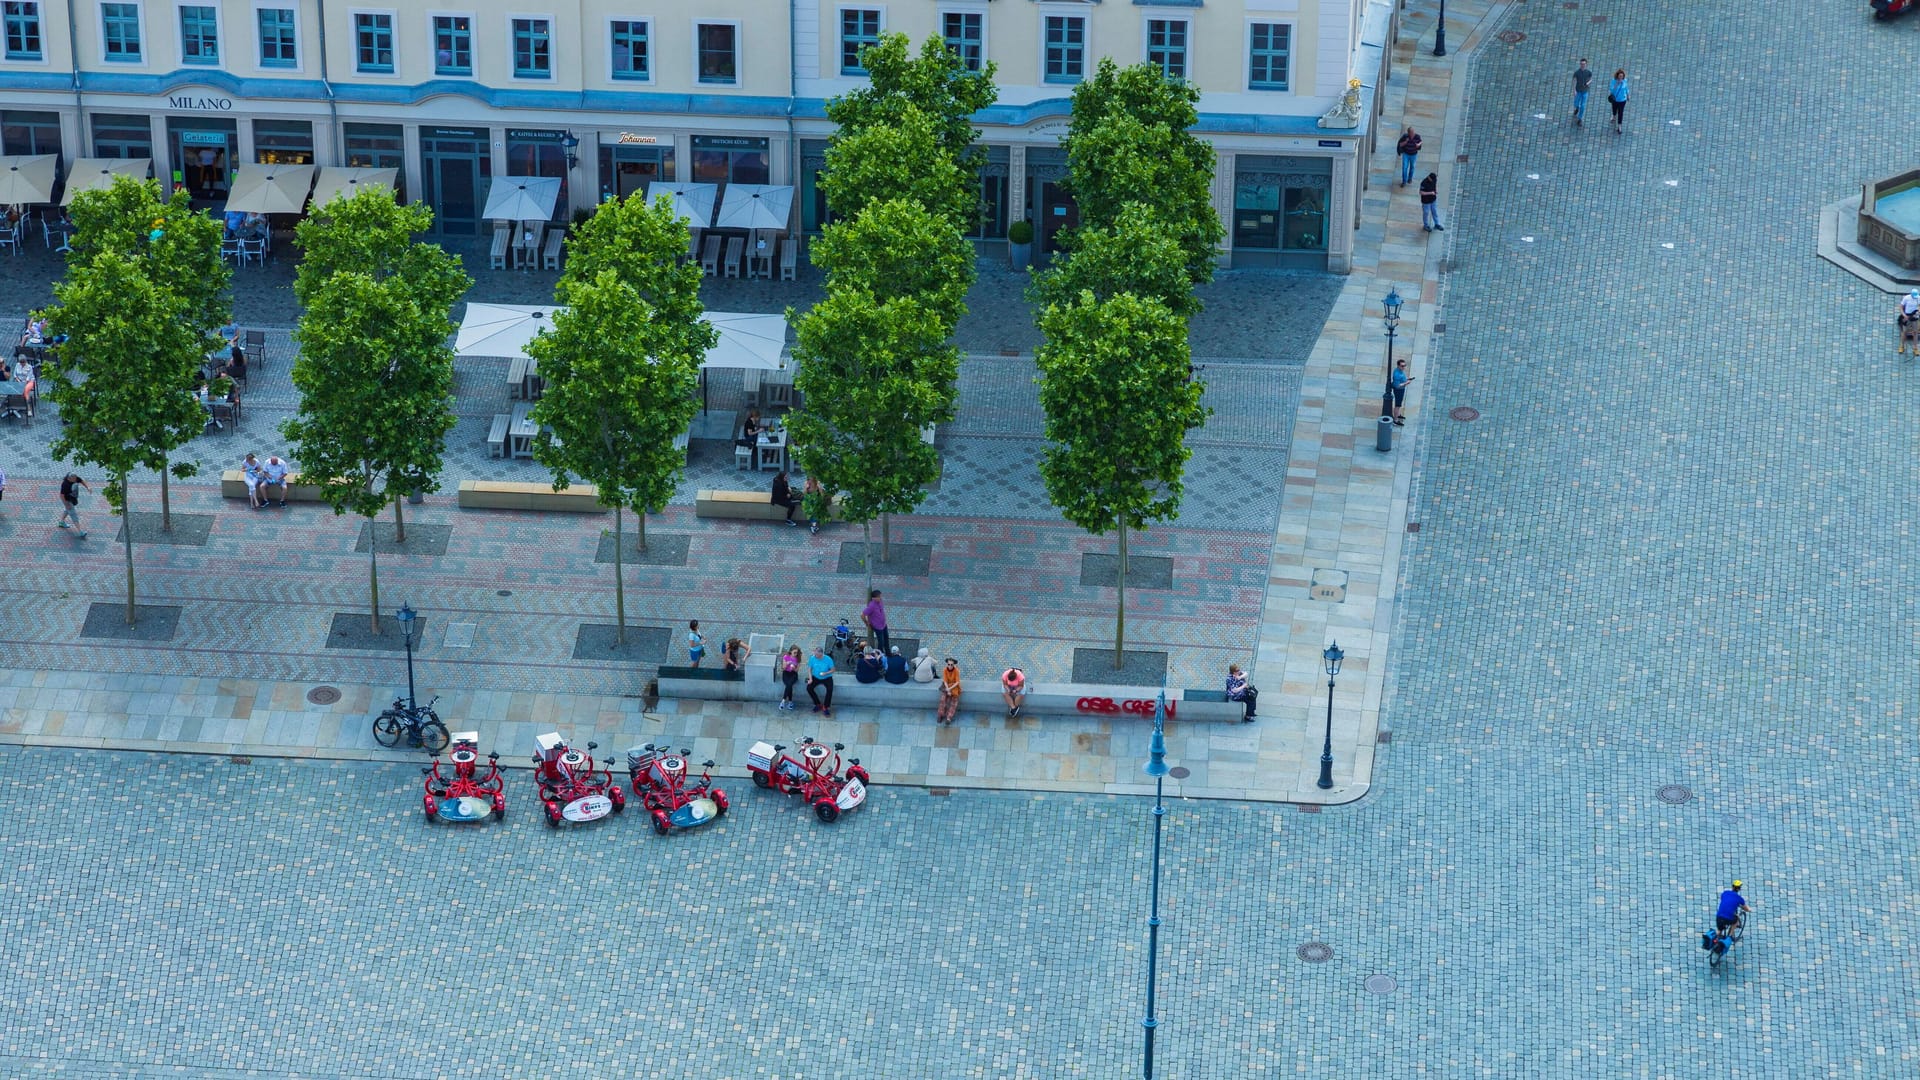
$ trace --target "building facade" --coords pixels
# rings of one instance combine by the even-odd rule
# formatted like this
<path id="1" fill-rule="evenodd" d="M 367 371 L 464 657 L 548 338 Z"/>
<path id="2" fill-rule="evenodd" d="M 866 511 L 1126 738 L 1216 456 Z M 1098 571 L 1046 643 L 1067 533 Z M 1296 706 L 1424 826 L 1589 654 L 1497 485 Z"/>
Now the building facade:
<path id="1" fill-rule="evenodd" d="M 419 7 L 344 0 L 0 0 L 0 142 L 5 153 L 153 158 L 155 171 L 217 201 L 238 164 L 263 161 L 398 168 L 404 196 L 431 204 L 441 233 L 474 236 L 492 176 L 539 174 L 565 183 L 556 218 L 658 180 L 797 184 L 797 226 L 815 232 L 825 214 L 817 183 L 829 131 L 824 102 L 863 83 L 858 50 L 883 32 L 942 36 L 969 64 L 995 63 L 1000 101 L 977 117 L 983 150 L 981 243 L 1002 241 L 1012 220 L 1031 219 L 1042 252 L 1075 213 L 1061 186 L 1071 89 L 1103 56 L 1156 63 L 1202 89 L 1198 133 L 1217 149 L 1215 200 L 1227 236 L 1224 263 L 1347 270 L 1374 117 L 1393 9 L 1389 0 L 558 0 L 432 0 Z M 1357 122 L 1322 125 L 1356 77 L 1360 82 Z"/>

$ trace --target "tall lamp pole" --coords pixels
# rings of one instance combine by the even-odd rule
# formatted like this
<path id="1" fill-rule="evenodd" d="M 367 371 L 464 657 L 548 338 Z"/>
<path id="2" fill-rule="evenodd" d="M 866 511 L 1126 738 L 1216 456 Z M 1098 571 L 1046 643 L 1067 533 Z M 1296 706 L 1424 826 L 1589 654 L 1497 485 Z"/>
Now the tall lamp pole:
<path id="1" fill-rule="evenodd" d="M 1321 771 L 1316 785 L 1322 790 L 1333 788 L 1332 770 L 1333 758 L 1331 747 L 1331 726 L 1333 714 L 1333 694 L 1335 681 L 1345 654 L 1338 646 L 1336 641 L 1322 653 L 1329 679 L 1329 692 L 1325 739 L 1321 761 Z"/>
<path id="2" fill-rule="evenodd" d="M 1157 701 L 1149 759 L 1144 766 L 1144 772 L 1156 780 L 1155 804 L 1153 809 L 1154 833 L 1149 930 L 1149 949 L 1147 983 L 1143 1077 L 1148 1080 L 1153 1077 L 1154 1039 L 1158 1023 L 1155 1011 L 1155 998 L 1157 967 L 1157 936 L 1161 921 L 1158 912 L 1158 899 L 1160 872 L 1161 827 L 1166 810 L 1162 801 L 1164 778 L 1169 770 L 1165 762 L 1164 719 L 1166 708 L 1165 691 L 1161 690 Z"/>
<path id="3" fill-rule="evenodd" d="M 403 629 L 407 663 L 408 685 L 408 703 L 410 708 L 416 707 L 414 673 L 412 656 L 413 628 L 417 613 L 407 604 L 403 602 L 403 606 L 396 612 L 396 617 Z"/>
<path id="4" fill-rule="evenodd" d="M 1446 9 L 1445 0 L 1440 0 L 1438 21 L 1436 35 L 1436 41 L 1433 53 L 1434 57 L 1443 57 L 1447 55 L 1445 40 L 1445 29 Z"/>
<path id="5" fill-rule="evenodd" d="M 1383 323 L 1388 341 L 1383 388 L 1382 417 L 1391 418 L 1394 414 L 1392 389 L 1394 362 L 1394 343 L 1404 301 L 1393 287 L 1383 301 Z"/>

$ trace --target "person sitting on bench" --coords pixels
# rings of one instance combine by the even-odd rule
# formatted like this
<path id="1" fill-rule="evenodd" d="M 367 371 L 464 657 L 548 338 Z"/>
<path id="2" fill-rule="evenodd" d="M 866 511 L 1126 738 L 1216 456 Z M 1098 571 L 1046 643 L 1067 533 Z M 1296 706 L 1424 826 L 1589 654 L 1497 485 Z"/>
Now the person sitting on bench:
<path id="1" fill-rule="evenodd" d="M 772 482 L 771 501 L 773 505 L 786 507 L 785 521 L 789 526 L 798 527 L 798 523 L 794 518 L 795 511 L 802 505 L 802 499 L 793 493 L 787 473 L 783 470 L 776 474 Z"/>

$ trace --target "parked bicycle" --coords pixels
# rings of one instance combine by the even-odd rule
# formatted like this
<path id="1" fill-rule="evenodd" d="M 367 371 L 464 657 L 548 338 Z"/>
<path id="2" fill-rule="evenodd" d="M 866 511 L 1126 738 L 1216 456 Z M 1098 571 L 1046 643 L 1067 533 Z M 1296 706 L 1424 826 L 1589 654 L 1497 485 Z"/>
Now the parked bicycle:
<path id="1" fill-rule="evenodd" d="M 410 704 L 406 699 L 396 698 L 391 707 L 381 713 L 373 722 L 373 734 L 378 744 L 388 747 L 397 746 L 404 735 L 409 745 L 421 747 L 436 755 L 447 747 L 450 739 L 449 732 L 432 707 L 438 701 L 437 696 L 424 705 Z"/>

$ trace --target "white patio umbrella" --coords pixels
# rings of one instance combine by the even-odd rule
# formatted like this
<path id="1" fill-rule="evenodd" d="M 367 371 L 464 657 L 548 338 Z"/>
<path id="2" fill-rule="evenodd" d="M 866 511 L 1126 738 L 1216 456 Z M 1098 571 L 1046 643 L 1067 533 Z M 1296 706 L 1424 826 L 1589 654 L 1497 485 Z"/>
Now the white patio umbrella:
<path id="1" fill-rule="evenodd" d="M 310 165 L 253 164 L 240 166 L 233 181 L 224 210 L 268 214 L 297 214 L 303 211 L 317 169 Z"/>
<path id="2" fill-rule="evenodd" d="M 716 312 L 708 311 L 701 317 L 720 332 L 718 342 L 708 351 L 701 368 L 723 368 L 773 370 L 785 367 L 783 358 L 787 335 L 787 322 L 782 314 L 755 314 Z"/>
<path id="3" fill-rule="evenodd" d="M 788 226 L 794 191 L 793 187 L 785 185 L 735 184 L 727 187 L 715 228 L 755 230 L 785 230 Z"/>
<path id="4" fill-rule="evenodd" d="M 468 303 L 456 340 L 456 354 L 461 357 L 500 357 L 511 358 L 525 356 L 526 346 L 539 334 L 553 328 L 552 316 L 560 309 L 552 305 L 519 305 Z"/>
<path id="5" fill-rule="evenodd" d="M 689 229 L 706 229 L 711 227 L 718 194 L 717 185 L 708 183 L 683 183 L 655 182 L 648 185 L 647 200 L 651 204 L 661 193 L 671 196 L 673 209 L 676 214 L 689 220 Z"/>
<path id="6" fill-rule="evenodd" d="M 53 155 L 0 156 L 0 205 L 20 205 L 50 202 L 55 181 L 57 156 Z"/>
<path id="7" fill-rule="evenodd" d="M 378 189 L 392 193 L 399 170 L 391 168 L 348 167 L 322 167 L 312 194 L 312 207 L 318 208 L 338 197 L 351 198 L 363 190 Z"/>
<path id="8" fill-rule="evenodd" d="M 125 176 L 138 180 L 146 179 L 150 172 L 151 161 L 147 158 L 82 158 L 76 160 L 69 174 L 61 205 L 70 205 L 77 194 L 87 191 L 111 188 L 115 176 Z"/>
<path id="9" fill-rule="evenodd" d="M 482 217 L 486 219 L 525 222 L 544 222 L 551 219 L 561 184 L 560 178 L 542 177 L 509 176 L 494 178 Z"/>

